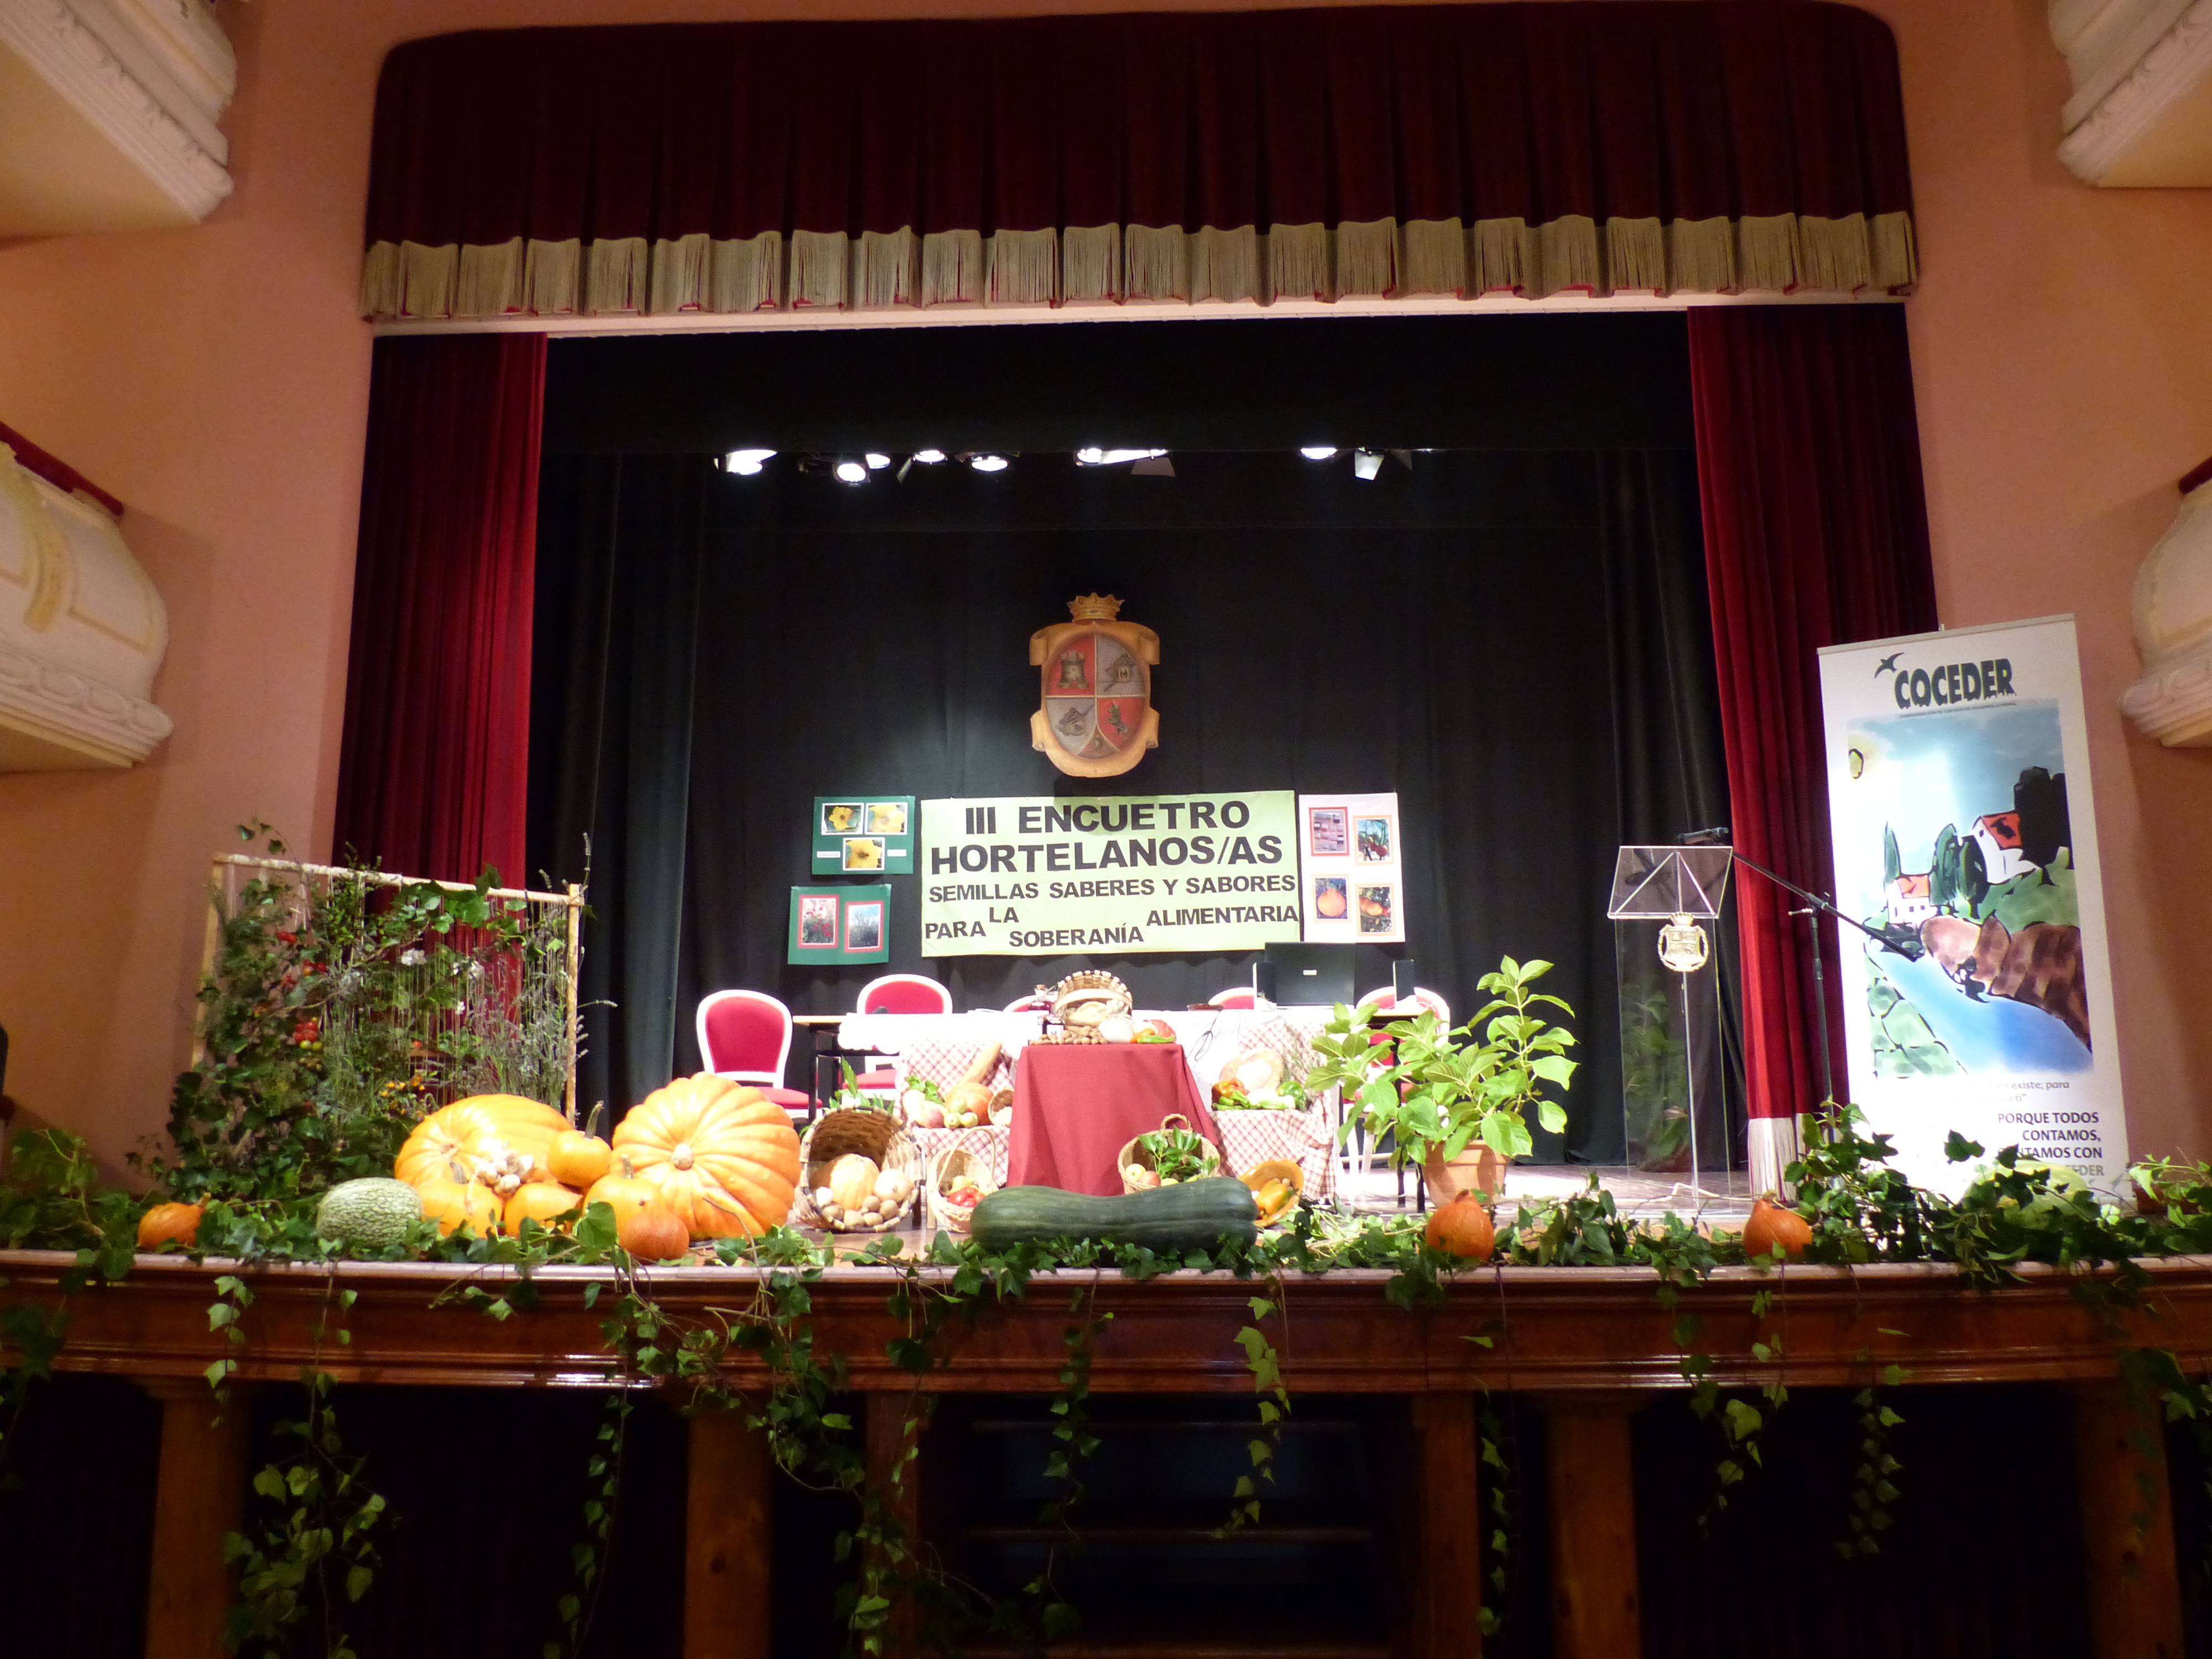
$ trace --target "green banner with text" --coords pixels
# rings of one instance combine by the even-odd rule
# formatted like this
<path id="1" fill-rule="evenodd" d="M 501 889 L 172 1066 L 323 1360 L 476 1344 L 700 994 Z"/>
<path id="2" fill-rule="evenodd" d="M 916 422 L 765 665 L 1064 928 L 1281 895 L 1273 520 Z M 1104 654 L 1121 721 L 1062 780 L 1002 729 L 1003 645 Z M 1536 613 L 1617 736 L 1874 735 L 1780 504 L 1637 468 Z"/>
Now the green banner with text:
<path id="1" fill-rule="evenodd" d="M 1294 794 L 1289 791 L 1255 791 L 1146 797 L 953 799 L 921 802 L 922 953 L 927 956 L 1241 951 L 1301 938 Z"/>

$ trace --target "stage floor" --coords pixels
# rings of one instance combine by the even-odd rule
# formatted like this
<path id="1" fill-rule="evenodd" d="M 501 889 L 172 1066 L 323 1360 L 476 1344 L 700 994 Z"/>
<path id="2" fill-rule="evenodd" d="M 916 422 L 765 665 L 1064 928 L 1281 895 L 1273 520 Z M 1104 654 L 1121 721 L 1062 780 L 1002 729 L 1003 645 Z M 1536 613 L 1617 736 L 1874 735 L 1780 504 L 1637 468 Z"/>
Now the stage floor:
<path id="1" fill-rule="evenodd" d="M 1696 1215 L 1723 1222 L 1739 1220 L 1748 1213 L 1753 1197 L 1747 1171 L 1709 1171 L 1694 1188 L 1687 1174 L 1660 1174 L 1631 1170 L 1622 1166 L 1514 1164 L 1508 1173 L 1504 1202 L 1509 1210 L 1516 1203 L 1570 1195 L 1584 1188 L 1594 1174 L 1610 1192 L 1623 1216 L 1656 1217 L 1669 1210 L 1686 1217 Z M 1340 1165 L 1340 1189 L 1359 1212 L 1385 1212 L 1414 1206 L 1416 1185 L 1408 1173 L 1401 1200 L 1399 1176 L 1382 1167 L 1344 1175 Z"/>

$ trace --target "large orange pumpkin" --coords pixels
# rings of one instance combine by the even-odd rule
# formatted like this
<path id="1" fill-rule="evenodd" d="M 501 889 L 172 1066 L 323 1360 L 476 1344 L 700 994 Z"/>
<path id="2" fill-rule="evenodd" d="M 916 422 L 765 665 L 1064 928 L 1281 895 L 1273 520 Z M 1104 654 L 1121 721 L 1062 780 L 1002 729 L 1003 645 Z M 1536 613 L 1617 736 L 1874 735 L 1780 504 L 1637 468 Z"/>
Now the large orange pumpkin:
<path id="1" fill-rule="evenodd" d="M 541 1103 L 516 1096 L 489 1095 L 465 1098 L 430 1114 L 412 1130 L 396 1160 L 396 1177 L 422 1190 L 429 1182 L 453 1178 L 456 1161 L 463 1176 L 472 1176 L 480 1163 L 501 1147 L 531 1158 L 532 1181 L 553 1181 L 550 1158 L 554 1139 L 571 1127 L 563 1114 Z"/>
<path id="2" fill-rule="evenodd" d="M 189 1247 L 196 1242 L 197 1229 L 203 1216 L 203 1206 L 165 1201 L 152 1206 L 141 1217 L 137 1229 L 137 1245 L 141 1250 L 155 1250 L 170 1243 Z"/>
<path id="3" fill-rule="evenodd" d="M 799 1176 L 799 1140 L 785 1112 L 759 1091 L 709 1073 L 677 1080 L 649 1096 L 629 1113 L 614 1132 L 613 1147 L 641 1178 L 654 1185 L 696 1237 L 757 1236 L 787 1219 Z"/>

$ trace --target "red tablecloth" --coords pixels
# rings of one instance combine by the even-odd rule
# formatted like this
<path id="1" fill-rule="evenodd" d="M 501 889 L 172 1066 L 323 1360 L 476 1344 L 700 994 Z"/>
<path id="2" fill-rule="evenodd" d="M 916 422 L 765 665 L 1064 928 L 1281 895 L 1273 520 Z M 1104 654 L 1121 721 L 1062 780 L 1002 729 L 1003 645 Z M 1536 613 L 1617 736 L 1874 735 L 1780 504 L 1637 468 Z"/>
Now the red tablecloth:
<path id="1" fill-rule="evenodd" d="M 1116 1159 L 1122 1146 L 1136 1135 L 1158 1129 L 1164 1117 L 1178 1112 L 1218 1147 L 1219 1133 L 1197 1089 L 1181 1044 L 1106 1044 L 1032 1043 L 1023 1049 L 1017 1069 L 1009 1179 L 1011 1184 L 1046 1186 L 1106 1196 L 1123 1191 Z"/>

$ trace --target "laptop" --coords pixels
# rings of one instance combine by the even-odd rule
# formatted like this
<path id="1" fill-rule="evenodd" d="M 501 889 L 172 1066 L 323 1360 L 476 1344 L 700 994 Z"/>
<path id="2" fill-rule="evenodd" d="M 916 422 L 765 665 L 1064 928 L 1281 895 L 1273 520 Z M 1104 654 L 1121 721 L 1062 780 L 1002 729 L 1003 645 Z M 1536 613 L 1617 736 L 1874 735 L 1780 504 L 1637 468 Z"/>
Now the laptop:
<path id="1" fill-rule="evenodd" d="M 1273 1000 L 1280 1006 L 1329 1006 L 1340 1003 L 1349 1005 L 1356 1000 L 1354 984 L 1355 945 L 1298 943 L 1279 943 L 1266 945 L 1263 960 L 1276 982 Z"/>

